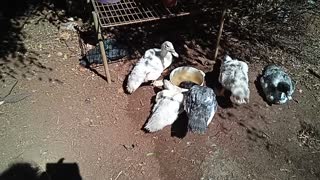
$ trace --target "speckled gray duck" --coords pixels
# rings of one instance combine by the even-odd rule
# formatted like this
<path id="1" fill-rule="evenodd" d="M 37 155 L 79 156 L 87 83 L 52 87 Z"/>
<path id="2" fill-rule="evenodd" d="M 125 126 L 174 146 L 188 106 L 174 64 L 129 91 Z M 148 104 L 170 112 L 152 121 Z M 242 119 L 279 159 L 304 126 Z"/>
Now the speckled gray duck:
<path id="1" fill-rule="evenodd" d="M 248 66 L 245 62 L 234 59 L 227 55 L 225 55 L 224 59 L 222 62 L 220 69 L 219 81 L 223 87 L 223 90 L 225 89 L 229 90 L 231 93 L 230 99 L 234 104 L 238 105 L 245 104 L 249 103 L 249 99 L 250 93 L 249 87 L 248 70 L 249 70 Z M 223 94 L 222 91 L 220 94 Z"/>
<path id="2" fill-rule="evenodd" d="M 188 120 L 188 128 L 191 132 L 198 133 L 202 134 L 206 132 L 208 126 L 212 120 L 214 115 L 217 110 L 217 105 L 216 96 L 214 92 L 211 88 L 203 86 L 200 86 L 194 83 L 190 82 L 182 82 L 179 87 L 185 88 L 190 90 L 186 92 L 184 92 L 185 101 L 184 99 L 184 108 L 187 114 Z"/>
<path id="3" fill-rule="evenodd" d="M 283 104 L 292 99 L 292 95 L 295 89 L 295 84 L 289 75 L 279 66 L 273 64 L 265 67 L 262 75 L 260 79 L 260 82 L 262 89 L 267 101 L 270 103 L 277 104 Z"/>

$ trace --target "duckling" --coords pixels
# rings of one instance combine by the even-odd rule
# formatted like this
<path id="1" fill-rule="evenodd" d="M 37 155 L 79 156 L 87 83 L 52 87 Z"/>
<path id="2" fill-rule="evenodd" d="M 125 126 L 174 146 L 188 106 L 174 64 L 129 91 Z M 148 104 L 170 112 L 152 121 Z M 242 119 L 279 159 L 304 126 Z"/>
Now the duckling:
<path id="1" fill-rule="evenodd" d="M 173 60 L 173 56 L 178 57 L 179 57 L 174 48 L 172 43 L 168 41 L 166 41 L 161 45 L 161 49 L 156 48 L 150 49 L 145 52 L 144 56 L 140 58 L 140 59 L 133 69 L 129 75 L 127 85 L 127 90 L 130 94 L 134 92 L 142 83 L 150 81 L 154 81 L 158 79 L 161 75 L 164 70 L 165 69 L 170 66 Z"/>
<path id="2" fill-rule="evenodd" d="M 260 83 L 263 91 L 265 95 L 266 99 L 269 103 L 279 104 L 283 104 L 292 99 L 292 95 L 295 89 L 295 84 L 288 74 L 280 67 L 276 65 L 272 64 L 265 67 L 263 73 L 262 77 L 260 79 Z"/>
<path id="3" fill-rule="evenodd" d="M 145 131 L 146 130 L 149 132 L 155 132 L 160 130 L 169 125 L 173 124 L 176 120 L 177 119 L 179 114 L 183 111 L 182 105 L 184 97 L 181 91 L 173 86 L 169 81 L 165 80 L 164 81 L 164 87 L 169 89 L 165 89 L 157 93 L 156 97 L 155 104 L 152 110 L 152 113 L 145 127 Z"/>
<path id="4" fill-rule="evenodd" d="M 184 101 L 184 110 L 186 111 L 188 119 L 188 128 L 191 132 L 198 133 L 202 134 L 206 132 L 208 126 L 212 120 L 214 115 L 217 110 L 217 105 L 216 96 L 214 92 L 211 88 L 203 86 L 200 86 L 194 83 L 189 81 L 184 81 L 186 82 L 182 82 L 179 86 L 186 89 L 190 90 L 184 93 L 184 95 L 185 100 Z"/>
<path id="5" fill-rule="evenodd" d="M 238 59 L 233 59 L 229 56 L 227 54 L 224 58 L 223 62 L 221 64 L 220 70 L 219 81 L 223 87 L 223 90 L 227 89 L 227 90 L 231 91 L 231 95 L 230 99 L 234 104 L 239 105 L 249 103 L 249 99 L 250 93 L 248 82 L 248 66 L 245 62 L 237 60 Z"/>

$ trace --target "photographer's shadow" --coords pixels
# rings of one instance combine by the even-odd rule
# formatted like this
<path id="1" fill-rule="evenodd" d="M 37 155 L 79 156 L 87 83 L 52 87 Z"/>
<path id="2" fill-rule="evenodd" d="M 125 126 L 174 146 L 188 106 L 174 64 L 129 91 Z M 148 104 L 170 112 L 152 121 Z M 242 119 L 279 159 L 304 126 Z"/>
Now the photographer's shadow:
<path id="1" fill-rule="evenodd" d="M 56 163 L 47 163 L 46 166 L 46 173 L 50 178 L 52 180 L 64 180 L 62 179 L 71 180 L 82 180 L 80 173 L 79 167 L 77 163 L 64 163 L 64 158 L 62 158 Z"/>
<path id="2" fill-rule="evenodd" d="M 79 166 L 75 163 L 64 163 L 64 158 L 62 158 L 56 163 L 47 163 L 46 166 L 46 171 L 42 172 L 39 167 L 30 163 L 24 162 L 15 163 L 13 164 L 7 169 L 0 174 L 0 180 L 82 180 L 82 178 L 80 174 Z"/>

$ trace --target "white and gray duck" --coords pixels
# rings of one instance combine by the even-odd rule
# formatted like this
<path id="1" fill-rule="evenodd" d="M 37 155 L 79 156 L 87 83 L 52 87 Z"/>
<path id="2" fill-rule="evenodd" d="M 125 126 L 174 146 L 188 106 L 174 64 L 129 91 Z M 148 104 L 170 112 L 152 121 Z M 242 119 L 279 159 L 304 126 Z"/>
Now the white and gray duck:
<path id="1" fill-rule="evenodd" d="M 227 54 L 221 64 L 219 77 L 219 81 L 223 87 L 223 91 L 219 93 L 221 94 L 225 94 L 223 93 L 225 89 L 230 91 L 231 95 L 230 99 L 234 104 L 238 105 L 245 104 L 249 103 L 249 99 L 250 93 L 249 86 L 248 71 L 249 69 L 247 63 L 240 61 L 236 59 L 233 59 L 229 56 Z"/>
<path id="2" fill-rule="evenodd" d="M 146 51 L 143 57 L 141 57 L 137 64 L 136 64 L 131 72 L 128 77 L 127 88 L 126 86 L 128 93 L 133 93 L 142 83 L 150 81 L 154 81 L 158 79 L 161 75 L 164 70 L 170 66 L 173 60 L 173 56 L 178 57 L 178 55 L 176 52 L 172 43 L 168 41 L 166 41 L 161 45 L 161 49 L 156 48 L 150 49 Z"/>
<path id="3" fill-rule="evenodd" d="M 295 89 L 295 84 L 289 75 L 279 66 L 273 64 L 265 67 L 262 75 L 260 79 L 260 83 L 264 94 L 268 102 L 274 104 L 283 104 L 292 99 L 292 95 Z"/>
<path id="4" fill-rule="evenodd" d="M 157 93 L 155 101 L 155 105 L 154 105 L 150 116 L 147 123 L 144 128 L 146 131 L 151 132 L 155 132 L 161 130 L 167 126 L 171 125 L 175 122 L 178 117 L 179 114 L 183 112 L 183 101 L 184 97 L 182 93 L 184 90 L 171 84 L 171 82 L 167 80 L 163 80 L 163 84 L 164 88 L 163 90 Z"/>
<path id="5" fill-rule="evenodd" d="M 184 95 L 184 109 L 186 112 L 188 119 L 188 130 L 195 133 L 199 133 L 202 134 L 206 132 L 208 126 L 212 120 L 214 115 L 217 110 L 217 105 L 216 96 L 214 92 L 211 88 L 203 86 L 201 86 L 189 81 L 185 81 L 180 84 L 179 87 L 187 89 L 189 89 L 188 91 L 183 93 Z"/>

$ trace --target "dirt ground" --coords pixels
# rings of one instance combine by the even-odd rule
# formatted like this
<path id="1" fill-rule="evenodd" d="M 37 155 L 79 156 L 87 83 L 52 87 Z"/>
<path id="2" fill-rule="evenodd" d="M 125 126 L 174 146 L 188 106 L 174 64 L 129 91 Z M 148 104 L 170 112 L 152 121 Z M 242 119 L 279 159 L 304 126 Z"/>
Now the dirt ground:
<path id="1" fill-rule="evenodd" d="M 67 163 L 77 163 L 80 169 L 80 174 L 83 179 L 219 179 L 320 179 L 320 112 L 319 79 L 308 72 L 307 68 L 311 67 L 306 63 L 284 61 L 283 66 L 292 74 L 297 83 L 297 88 L 294 94 L 294 100 L 285 105 L 268 105 L 259 94 L 255 82 L 264 65 L 262 62 L 249 63 L 249 74 L 251 95 L 250 104 L 237 107 L 220 106 L 206 134 L 198 135 L 190 133 L 184 134 L 178 131 L 186 124 L 182 116 L 174 125 L 156 133 L 146 133 L 141 129 L 148 118 L 152 105 L 152 99 L 155 95 L 155 89 L 149 86 L 143 86 L 131 95 L 124 93 L 123 83 L 135 60 L 110 64 L 112 84 L 108 84 L 96 73 L 86 69 L 78 68 L 80 51 L 76 34 L 59 32 L 53 25 L 46 22 L 37 23 L 31 20 L 31 24 L 26 24 L 22 30 L 26 35 L 23 41 L 28 52 L 22 52 L 27 66 L 15 66 L 14 62 L 20 62 L 17 57 L 9 57 L 10 61 L 7 65 L 15 70 L 15 79 L 6 75 L 0 86 L 1 98 L 9 93 L 12 86 L 17 82 L 10 95 L 4 99 L 4 104 L 0 105 L 0 160 L 0 169 L 5 170 L 11 162 L 33 162 L 45 170 L 47 163 L 54 163 L 63 157 Z M 103 66 L 95 68 L 99 74 L 103 74 Z M 207 73 L 207 79 L 214 78 L 213 73 Z"/>

